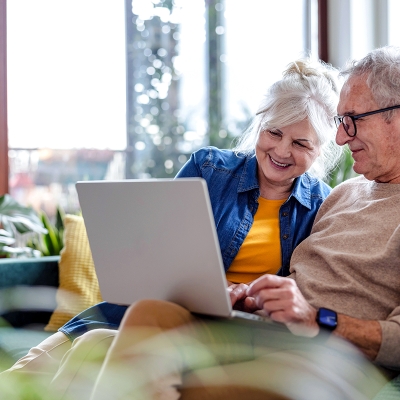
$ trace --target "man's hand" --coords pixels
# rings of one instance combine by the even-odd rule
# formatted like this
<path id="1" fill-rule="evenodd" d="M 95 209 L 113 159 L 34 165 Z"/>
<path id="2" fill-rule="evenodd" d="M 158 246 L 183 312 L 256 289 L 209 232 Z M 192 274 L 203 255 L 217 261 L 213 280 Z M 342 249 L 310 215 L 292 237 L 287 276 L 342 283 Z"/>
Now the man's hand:
<path id="1" fill-rule="evenodd" d="M 296 335 L 313 337 L 317 335 L 320 329 L 316 321 L 317 310 L 310 305 L 305 299 L 297 286 L 296 282 L 289 278 L 280 277 L 275 275 L 264 275 L 251 283 L 247 290 L 246 294 L 254 300 L 256 307 L 267 313 L 272 320 L 285 324 L 292 333 Z"/>
<path id="2" fill-rule="evenodd" d="M 247 296 L 246 292 L 249 286 L 243 283 L 237 284 L 228 281 L 228 287 L 227 289 L 230 296 L 232 307 L 236 310 L 244 311 L 247 312 L 252 313 L 258 309 L 253 298 Z"/>

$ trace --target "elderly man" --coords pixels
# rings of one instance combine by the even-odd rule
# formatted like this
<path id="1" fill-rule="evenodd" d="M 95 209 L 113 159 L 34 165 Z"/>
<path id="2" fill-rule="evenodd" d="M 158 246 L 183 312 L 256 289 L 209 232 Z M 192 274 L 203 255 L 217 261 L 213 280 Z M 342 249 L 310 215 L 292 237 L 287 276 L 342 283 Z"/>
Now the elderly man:
<path id="1" fill-rule="evenodd" d="M 348 145 L 354 160 L 354 171 L 364 176 L 347 181 L 333 191 L 321 208 L 314 224 L 312 234 L 295 252 L 291 260 L 292 280 L 271 276 L 263 276 L 248 289 L 248 295 L 254 297 L 256 305 L 269 313 L 272 319 L 284 323 L 295 332 L 301 324 L 310 332 L 319 332 L 318 309 L 325 307 L 333 310 L 328 328 L 332 329 L 334 334 L 343 337 L 354 344 L 377 364 L 396 369 L 400 369 L 400 184 L 400 88 L 400 50 L 396 48 L 383 48 L 374 51 L 342 74 L 348 77 L 341 92 L 336 123 L 338 128 L 336 140 L 339 145 Z"/>
<path id="2" fill-rule="evenodd" d="M 214 362 L 223 366 L 223 374 L 230 377 L 227 382 L 242 385 L 252 382 L 260 369 L 264 371 L 261 380 L 268 382 L 268 376 L 274 373 L 273 364 L 288 380 L 301 381 L 306 370 L 322 381 L 324 373 L 329 375 L 326 393 L 333 390 L 333 397 L 346 398 L 332 388 L 334 379 L 343 384 L 348 376 L 347 398 L 369 398 L 382 383 L 378 374 L 370 368 L 373 364 L 386 375 L 393 378 L 400 369 L 400 109 L 400 48 L 384 47 L 373 51 L 341 74 L 347 78 L 342 88 L 336 121 L 338 129 L 336 140 L 339 145 L 348 145 L 354 159 L 354 171 L 362 175 L 347 181 L 335 188 L 325 201 L 317 215 L 311 235 L 296 248 L 291 260 L 291 275 L 287 278 L 265 274 L 248 286 L 242 284 L 231 290 L 232 301 L 241 300 L 245 311 L 266 313 L 272 320 L 286 326 L 295 336 L 282 331 L 278 335 L 285 345 L 277 345 L 275 328 L 265 327 L 238 328 L 228 321 L 223 327 L 232 326 L 229 338 L 242 347 L 250 343 L 255 346 L 242 360 L 229 346 L 222 347 L 223 356 L 213 351 Z M 204 344 L 204 336 L 195 332 L 206 330 L 213 338 L 211 342 L 225 345 L 227 338 L 219 329 L 207 328 L 210 324 L 202 318 L 195 317 L 181 307 L 168 303 L 145 301 L 133 305 L 126 313 L 118 335 L 110 349 L 94 391 L 93 399 L 102 399 L 107 390 L 108 378 L 113 376 L 113 368 L 120 364 L 130 349 L 131 355 L 126 369 L 132 377 L 138 369 L 138 360 L 149 359 L 149 353 L 139 349 L 144 339 L 134 332 L 144 326 L 170 332 L 171 328 L 184 325 L 186 338 L 196 336 L 196 341 Z M 314 351 L 320 355 L 312 359 L 298 350 L 309 343 L 318 345 L 321 331 L 329 333 L 325 349 L 338 348 L 349 343 L 365 355 L 372 363 L 364 363 L 357 358 L 349 347 L 336 358 L 328 351 Z M 297 397 L 278 380 L 275 375 L 265 386 L 290 397 Z M 165 398 L 177 398 L 179 394 L 174 387 L 161 389 L 159 384 L 148 393 L 164 392 Z M 181 358 L 172 371 L 192 368 L 182 349 Z M 212 374 L 201 373 L 202 383 L 212 384 L 219 371 L 211 368 Z M 319 398 L 311 394 L 311 381 L 299 393 L 299 398 Z M 188 381 L 178 376 L 174 384 L 189 387 Z M 291 337 L 315 337 L 301 340 L 291 347 Z M 366 390 L 352 391 L 368 382 L 372 385 Z M 284 363 L 276 354 L 286 354 Z M 335 364 L 330 371 L 325 364 Z M 201 398 L 205 393 L 200 391 L 196 398 Z M 183 389 L 184 398 L 191 398 Z M 125 394 L 133 389 L 122 389 Z"/>

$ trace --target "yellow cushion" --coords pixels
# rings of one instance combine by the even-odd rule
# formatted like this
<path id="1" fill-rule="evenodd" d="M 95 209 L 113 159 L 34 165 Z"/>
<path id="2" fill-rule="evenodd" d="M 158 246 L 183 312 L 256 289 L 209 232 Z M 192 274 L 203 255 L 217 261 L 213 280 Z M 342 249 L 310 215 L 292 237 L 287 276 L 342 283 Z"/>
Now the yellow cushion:
<path id="1" fill-rule="evenodd" d="M 45 328 L 46 331 L 55 331 L 77 314 L 89 307 L 102 301 L 93 262 L 83 218 L 79 216 L 67 214 L 64 219 L 64 246 L 60 253 L 59 270 L 59 288 L 57 292 L 57 308 L 53 313 L 48 324 Z"/>

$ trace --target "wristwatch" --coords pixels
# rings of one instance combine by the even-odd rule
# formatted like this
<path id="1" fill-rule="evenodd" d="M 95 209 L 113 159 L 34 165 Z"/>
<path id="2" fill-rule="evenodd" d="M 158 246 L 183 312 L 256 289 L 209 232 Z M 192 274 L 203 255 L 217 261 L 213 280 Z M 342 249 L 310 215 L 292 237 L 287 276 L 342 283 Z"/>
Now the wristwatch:
<path id="1" fill-rule="evenodd" d="M 316 320 L 319 326 L 324 329 L 331 331 L 333 331 L 337 326 L 337 314 L 335 311 L 325 308 L 320 308 L 317 313 L 317 317 Z"/>

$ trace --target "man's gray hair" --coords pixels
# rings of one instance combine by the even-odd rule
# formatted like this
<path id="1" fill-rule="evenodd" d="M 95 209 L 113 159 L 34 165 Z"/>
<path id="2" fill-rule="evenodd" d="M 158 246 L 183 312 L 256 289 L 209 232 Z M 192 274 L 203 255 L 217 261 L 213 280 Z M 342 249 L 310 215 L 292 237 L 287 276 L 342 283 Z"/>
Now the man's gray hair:
<path id="1" fill-rule="evenodd" d="M 340 147 L 335 144 L 336 127 L 333 118 L 336 114 L 340 88 L 339 71 L 330 65 L 310 58 L 303 58 L 289 64 L 283 74 L 283 78 L 271 85 L 266 94 L 253 121 L 247 130 L 236 140 L 236 144 L 233 150 L 238 154 L 241 153 L 248 154 L 254 151 L 260 133 L 268 129 L 281 128 L 307 119 L 315 131 L 318 139 L 318 143 L 321 147 L 320 155 L 310 169 L 311 174 L 324 179 L 336 165 L 342 153 Z"/>
<path id="2" fill-rule="evenodd" d="M 385 46 L 372 51 L 366 56 L 360 60 L 351 62 L 340 74 L 348 79 L 357 76 L 365 76 L 365 80 L 368 87 L 371 91 L 373 98 L 380 108 L 384 108 L 400 104 L 400 47 L 390 46 Z M 384 112 L 382 115 L 388 123 L 395 111 Z"/>

